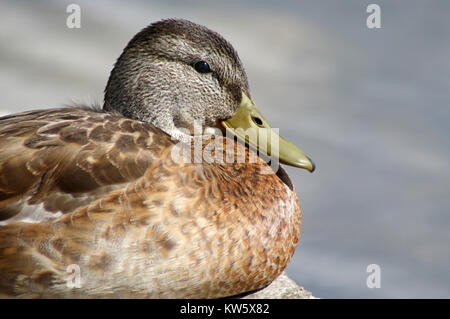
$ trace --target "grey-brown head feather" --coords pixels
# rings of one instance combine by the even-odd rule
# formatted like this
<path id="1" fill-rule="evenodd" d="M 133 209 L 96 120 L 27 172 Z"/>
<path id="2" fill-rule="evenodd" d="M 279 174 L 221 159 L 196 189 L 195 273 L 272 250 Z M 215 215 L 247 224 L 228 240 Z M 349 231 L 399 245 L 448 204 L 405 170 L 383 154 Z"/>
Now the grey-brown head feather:
<path id="1" fill-rule="evenodd" d="M 186 128 L 192 133 L 194 122 L 203 126 L 216 126 L 218 121 L 231 118 L 239 106 L 242 90 L 250 96 L 246 74 L 240 59 L 230 43 L 217 33 L 197 24 L 182 19 L 170 19 L 157 22 L 145 28 L 130 41 L 117 61 L 112 71 L 105 90 L 104 110 L 116 111 L 128 117 L 151 123 L 170 134 L 177 128 Z M 207 73 L 198 73 L 193 66 L 197 61 L 206 61 L 213 72 Z"/>

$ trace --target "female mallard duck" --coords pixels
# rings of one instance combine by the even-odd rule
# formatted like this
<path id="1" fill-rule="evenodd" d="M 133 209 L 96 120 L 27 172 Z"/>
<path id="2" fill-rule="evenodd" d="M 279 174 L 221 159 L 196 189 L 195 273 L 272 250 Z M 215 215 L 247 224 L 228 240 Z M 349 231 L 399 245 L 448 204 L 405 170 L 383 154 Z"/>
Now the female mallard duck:
<path id="1" fill-rule="evenodd" d="M 137 34 L 129 43 L 115 64 L 106 87 L 103 110 L 79 107 L 32 111 L 3 117 L 0 122 L 0 295 L 6 297 L 72 297 L 205 298 L 229 296 L 262 288 L 275 279 L 288 264 L 299 240 L 301 217 L 297 196 L 287 175 L 281 167 L 276 173 L 266 174 L 270 166 L 260 158 L 248 161 L 254 153 L 242 144 L 226 137 L 203 134 L 201 146 L 203 151 L 214 142 L 213 156 L 224 155 L 225 161 L 180 161 L 173 154 L 180 140 L 195 149 L 194 128 L 193 123 L 230 130 L 234 128 L 269 127 L 251 100 L 245 71 L 233 47 L 217 33 L 189 21 L 172 19 L 154 23 Z M 314 165 L 295 146 L 280 138 L 278 159 L 283 163 L 313 171 Z M 249 141 L 240 130 L 234 130 L 238 139 Z M 238 154 L 245 154 L 245 161 L 235 161 Z M 225 145 L 232 145 L 232 161 Z"/>

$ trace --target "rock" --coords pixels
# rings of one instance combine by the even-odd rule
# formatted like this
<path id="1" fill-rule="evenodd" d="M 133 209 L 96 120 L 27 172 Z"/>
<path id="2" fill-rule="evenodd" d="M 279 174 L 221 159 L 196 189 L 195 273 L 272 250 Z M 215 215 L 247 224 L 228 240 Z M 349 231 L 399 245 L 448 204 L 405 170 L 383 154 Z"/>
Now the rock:
<path id="1" fill-rule="evenodd" d="M 268 286 L 260 290 L 246 295 L 241 298 L 243 299 L 315 299 L 311 292 L 307 291 L 302 287 L 298 285 L 292 280 L 284 272 Z"/>

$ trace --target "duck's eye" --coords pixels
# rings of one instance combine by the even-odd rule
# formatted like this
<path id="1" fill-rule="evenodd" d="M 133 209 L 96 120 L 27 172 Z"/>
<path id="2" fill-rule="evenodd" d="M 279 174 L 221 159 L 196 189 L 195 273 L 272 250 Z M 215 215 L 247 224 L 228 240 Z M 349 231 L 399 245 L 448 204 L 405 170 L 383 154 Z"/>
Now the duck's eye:
<path id="1" fill-rule="evenodd" d="M 194 64 L 194 66 L 195 70 L 200 73 L 206 73 L 211 72 L 211 71 L 210 67 L 208 63 L 204 61 L 199 61 Z"/>
<path id="2" fill-rule="evenodd" d="M 263 121 L 258 117 L 252 117 L 253 120 L 255 124 L 259 125 L 257 126 L 261 126 L 263 125 Z"/>

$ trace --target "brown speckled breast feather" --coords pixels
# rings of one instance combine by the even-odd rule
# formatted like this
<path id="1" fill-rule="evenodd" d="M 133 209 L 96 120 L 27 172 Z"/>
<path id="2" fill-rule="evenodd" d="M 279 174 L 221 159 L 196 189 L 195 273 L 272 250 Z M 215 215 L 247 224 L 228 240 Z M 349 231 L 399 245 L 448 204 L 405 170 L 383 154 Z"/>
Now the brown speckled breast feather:
<path id="1" fill-rule="evenodd" d="M 264 287 L 279 275 L 288 263 L 299 240 L 301 218 L 297 195 L 276 174 L 263 174 L 269 167 L 258 158 L 257 163 L 178 163 L 172 159 L 171 153 L 176 143 L 167 135 L 150 124 L 125 118 L 120 115 L 108 114 L 86 109 L 74 108 L 27 112 L 0 119 L 0 223 L 0 277 L 0 297 L 74 297 L 201 298 L 224 297 Z M 81 288 L 67 288 L 67 265 L 77 264 L 81 271 Z M 248 149 L 235 143 L 235 150 L 249 154 Z M 14 221 L 26 218 L 33 222 Z"/>

